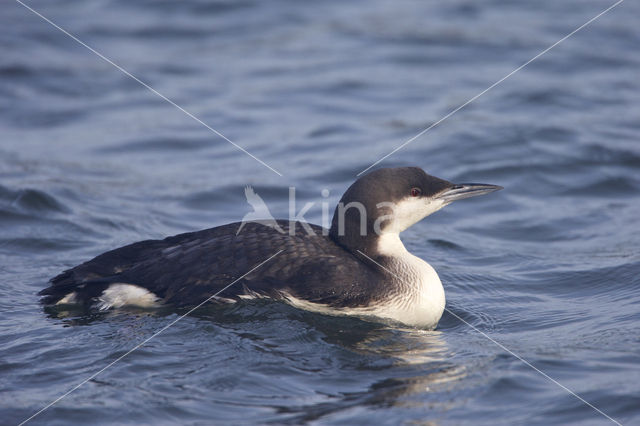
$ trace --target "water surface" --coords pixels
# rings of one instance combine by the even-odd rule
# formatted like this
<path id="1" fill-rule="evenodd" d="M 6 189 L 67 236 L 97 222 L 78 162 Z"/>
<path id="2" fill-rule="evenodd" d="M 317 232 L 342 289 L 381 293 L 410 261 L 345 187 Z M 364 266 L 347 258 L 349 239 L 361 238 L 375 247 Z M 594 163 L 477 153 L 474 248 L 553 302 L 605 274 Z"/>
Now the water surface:
<path id="1" fill-rule="evenodd" d="M 600 0 L 514 4 L 501 1 L 397 2 L 191 1 L 187 2 L 110 0 L 49 2 L 37 0 L 28 4 L 284 174 L 279 177 L 15 2 L 5 2 L 0 11 L 0 393 L 0 419 L 9 424 L 19 423 L 132 348 L 183 312 L 122 310 L 92 317 L 55 317 L 43 311 L 36 294 L 51 276 L 107 250 L 129 243 L 239 221 L 249 210 L 242 188 L 251 183 L 278 217 L 288 216 L 288 188 L 295 185 L 298 204 L 317 202 L 305 218 L 320 224 L 322 189 L 331 191 L 327 201 L 333 205 L 359 172 L 610 5 Z M 493 339 L 621 423 L 640 422 L 640 174 L 639 5 L 628 0 L 382 163 L 386 166 L 416 165 L 447 180 L 488 182 L 505 186 L 505 191 L 449 206 L 402 234 L 407 248 L 433 265 L 442 278 L 450 311 L 433 332 L 312 314 L 278 303 L 253 302 L 225 308 L 208 307 L 190 315 L 32 420 L 42 424 L 248 424 L 252 423 L 389 424 L 608 424 L 610 420 L 494 343 Z"/>

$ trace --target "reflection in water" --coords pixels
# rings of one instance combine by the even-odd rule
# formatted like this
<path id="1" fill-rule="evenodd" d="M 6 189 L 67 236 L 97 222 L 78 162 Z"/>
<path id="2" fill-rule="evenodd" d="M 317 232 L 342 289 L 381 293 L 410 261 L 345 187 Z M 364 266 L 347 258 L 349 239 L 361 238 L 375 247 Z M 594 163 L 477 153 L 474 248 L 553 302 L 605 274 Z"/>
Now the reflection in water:
<path id="1" fill-rule="evenodd" d="M 394 367 L 398 370 L 407 372 L 403 376 L 399 376 L 391 380 L 386 379 L 373 385 L 371 391 L 377 395 L 375 401 L 391 405 L 403 406 L 410 403 L 406 398 L 415 395 L 420 395 L 430 392 L 447 390 L 454 383 L 466 377 L 466 370 L 464 365 L 457 365 L 449 361 L 452 355 L 440 331 L 430 331 L 406 328 L 389 328 L 385 327 L 370 333 L 355 345 L 356 350 L 367 352 L 372 352 L 384 357 L 394 359 Z M 428 397 L 422 397 L 414 400 L 411 404 L 433 404 Z"/>
<path id="2" fill-rule="evenodd" d="M 323 316 L 311 313 L 301 313 L 306 322 L 322 332 L 324 341 L 346 349 L 350 352 L 366 357 L 368 361 L 365 367 L 359 366 L 360 370 L 368 371 L 371 382 L 367 389 L 345 395 L 338 401 L 324 407 L 323 414 L 335 410 L 344 410 L 345 406 L 364 405 L 394 407 L 419 407 L 427 411 L 436 406 L 446 411 L 453 403 L 437 394 L 451 389 L 467 375 L 465 366 L 453 362 L 454 355 L 448 347 L 442 332 L 389 326 L 351 318 Z M 379 376 L 380 370 L 385 370 L 385 375 Z"/>
<path id="3" fill-rule="evenodd" d="M 386 327 L 380 329 L 375 333 L 371 333 L 358 343 L 356 348 L 365 351 L 374 351 L 378 354 L 394 358 L 403 364 L 413 365 L 423 363 L 442 361 L 446 359 L 447 346 L 440 331 L 430 331 L 406 328 L 398 328 Z"/>
<path id="4" fill-rule="evenodd" d="M 246 394 L 245 405 L 273 410 L 295 422 L 304 422 L 347 411 L 356 407 L 396 407 L 429 410 L 435 407 L 446 410 L 452 403 L 438 395 L 450 389 L 467 375 L 465 366 L 451 361 L 454 357 L 444 338 L 443 332 L 395 327 L 348 317 L 336 317 L 303 311 L 282 303 L 258 300 L 231 306 L 205 306 L 155 338 L 156 352 L 139 353 L 130 360 L 123 360 L 121 364 L 129 364 L 135 358 L 143 369 L 162 362 L 159 352 L 170 350 L 162 343 L 176 335 L 183 335 L 185 347 L 196 343 L 200 353 L 190 352 L 185 348 L 171 354 L 182 359 L 185 365 L 198 362 L 191 357 L 209 358 L 211 370 L 184 378 L 192 385 L 203 379 L 215 402 L 226 403 L 226 393 L 216 394 L 215 389 L 242 388 Z M 131 309 L 119 309 L 92 316 L 61 310 L 48 313 L 69 325 L 101 324 L 111 329 L 102 336 L 110 342 L 114 356 L 142 341 L 184 312 Z M 302 385 L 313 388 L 314 396 L 306 394 L 296 403 L 289 395 L 285 405 L 279 395 L 294 393 Z M 264 390 L 264 381 L 258 371 L 274 369 L 280 380 L 271 380 L 268 389 Z M 255 376 L 256 385 L 246 386 L 251 376 Z M 344 382 L 336 381 L 336 373 L 343 377 Z"/>

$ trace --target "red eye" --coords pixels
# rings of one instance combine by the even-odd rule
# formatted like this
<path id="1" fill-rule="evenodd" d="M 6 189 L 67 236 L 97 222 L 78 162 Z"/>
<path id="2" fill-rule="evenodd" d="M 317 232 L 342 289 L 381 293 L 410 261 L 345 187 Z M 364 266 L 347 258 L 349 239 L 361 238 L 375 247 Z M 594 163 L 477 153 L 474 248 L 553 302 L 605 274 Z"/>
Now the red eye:
<path id="1" fill-rule="evenodd" d="M 417 196 L 421 195 L 421 190 L 419 188 L 415 187 L 413 188 L 412 188 L 410 193 L 412 197 L 419 197 Z"/>

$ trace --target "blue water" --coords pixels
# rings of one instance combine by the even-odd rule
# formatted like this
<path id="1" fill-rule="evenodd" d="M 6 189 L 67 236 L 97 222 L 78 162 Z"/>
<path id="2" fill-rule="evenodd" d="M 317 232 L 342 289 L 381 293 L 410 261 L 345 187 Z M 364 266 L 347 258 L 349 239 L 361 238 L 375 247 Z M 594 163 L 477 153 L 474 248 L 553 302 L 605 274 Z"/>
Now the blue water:
<path id="1" fill-rule="evenodd" d="M 44 313 L 36 294 L 52 276 L 107 250 L 132 242 L 239 221 L 249 210 L 242 189 L 250 183 L 278 217 L 288 217 L 288 187 L 295 186 L 298 211 L 305 202 L 316 202 L 305 218 L 320 224 L 322 200 L 334 205 L 356 174 L 609 6 L 609 0 L 520 2 L 455 0 L 446 2 L 386 1 L 319 2 L 66 0 L 61 2 L 30 0 L 28 4 L 280 172 L 279 176 L 116 69 L 18 3 L 7 0 L 0 9 L 0 422 L 18 424 L 177 318 L 180 312 L 119 311 L 92 317 L 61 317 Z M 206 307 L 188 316 L 33 419 L 34 424 L 440 424 L 611 424 L 606 415 L 624 424 L 640 423 L 640 31 L 638 2 L 627 0 L 377 166 L 416 165 L 447 180 L 487 182 L 504 186 L 505 191 L 451 205 L 402 234 L 408 250 L 432 263 L 444 283 L 448 310 L 436 331 L 417 330 L 309 313 L 280 303 L 254 302 L 224 308 Z M 554 383 L 503 348 L 507 348 L 559 383 Z M 606 417 L 571 394 L 567 388 L 604 413 Z"/>

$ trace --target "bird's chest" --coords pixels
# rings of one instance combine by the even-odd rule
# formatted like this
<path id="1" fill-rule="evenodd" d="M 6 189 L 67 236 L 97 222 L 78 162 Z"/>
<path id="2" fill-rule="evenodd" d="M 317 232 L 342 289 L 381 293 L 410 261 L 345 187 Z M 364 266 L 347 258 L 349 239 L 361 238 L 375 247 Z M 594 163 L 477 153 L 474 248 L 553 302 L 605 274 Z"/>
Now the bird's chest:
<path id="1" fill-rule="evenodd" d="M 406 251 L 403 256 L 393 259 L 389 264 L 389 269 L 394 281 L 392 285 L 388 300 L 388 316 L 403 323 L 425 328 L 435 328 L 443 312 L 445 305 L 444 289 L 436 272 L 428 263 Z"/>

